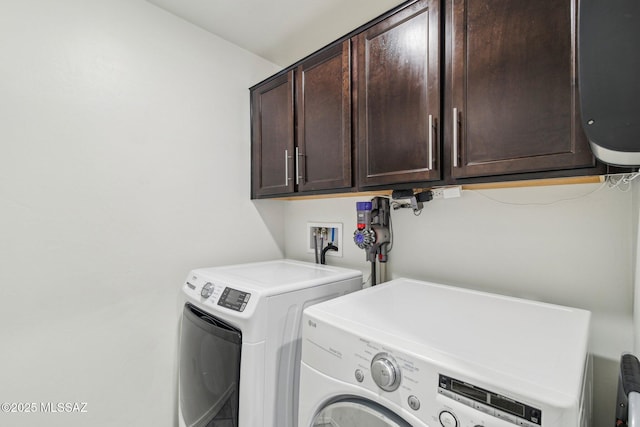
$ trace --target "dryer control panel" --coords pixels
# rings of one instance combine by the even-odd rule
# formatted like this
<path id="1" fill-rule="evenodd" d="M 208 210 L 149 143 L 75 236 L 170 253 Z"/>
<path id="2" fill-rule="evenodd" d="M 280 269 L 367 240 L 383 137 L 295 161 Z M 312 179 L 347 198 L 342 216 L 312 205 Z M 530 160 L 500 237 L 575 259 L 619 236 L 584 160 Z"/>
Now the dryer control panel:
<path id="1" fill-rule="evenodd" d="M 185 283 L 185 293 L 191 297 L 207 304 L 221 307 L 238 312 L 244 312 L 251 298 L 251 293 L 228 286 L 219 280 L 208 279 L 192 273 Z"/>
<path id="2" fill-rule="evenodd" d="M 237 311 L 242 312 L 246 307 L 251 295 L 250 293 L 242 291 L 228 287 L 225 287 L 219 300 L 218 305 Z"/>

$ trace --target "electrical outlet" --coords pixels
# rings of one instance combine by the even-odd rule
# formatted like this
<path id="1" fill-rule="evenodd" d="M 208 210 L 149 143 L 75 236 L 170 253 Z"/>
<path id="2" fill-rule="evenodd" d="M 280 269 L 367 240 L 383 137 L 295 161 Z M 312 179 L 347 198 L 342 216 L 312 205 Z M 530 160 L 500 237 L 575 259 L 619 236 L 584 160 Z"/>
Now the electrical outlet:
<path id="1" fill-rule="evenodd" d="M 433 199 L 439 199 L 443 198 L 443 189 L 441 188 L 432 188 L 431 190 Z"/>
<path id="2" fill-rule="evenodd" d="M 461 197 L 462 193 L 462 187 L 460 186 L 450 186 L 448 187 L 444 187 L 443 190 L 443 196 L 445 199 Z"/>
<path id="3" fill-rule="evenodd" d="M 432 188 L 431 190 L 433 199 L 445 199 L 461 197 L 462 190 L 461 186 L 451 186 L 447 187 Z"/>
<path id="4" fill-rule="evenodd" d="M 316 222 L 308 222 L 307 225 L 306 236 L 307 253 L 314 253 L 315 249 L 314 248 L 314 232 L 317 234 L 322 232 L 324 230 L 324 236 L 322 244 L 324 248 L 331 241 L 338 249 L 337 251 L 331 250 L 326 252 L 326 256 L 342 257 L 343 238 L 342 227 L 343 227 L 342 223 Z M 318 254 L 323 249 L 320 248 L 321 242 L 320 235 L 317 236 Z"/>

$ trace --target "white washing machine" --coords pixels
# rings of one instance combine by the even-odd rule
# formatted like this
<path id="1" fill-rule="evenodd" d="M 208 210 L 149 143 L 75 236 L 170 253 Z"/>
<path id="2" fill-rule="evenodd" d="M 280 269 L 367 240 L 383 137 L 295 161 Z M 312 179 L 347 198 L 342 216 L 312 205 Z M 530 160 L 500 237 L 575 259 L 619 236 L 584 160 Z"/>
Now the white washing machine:
<path id="1" fill-rule="evenodd" d="M 590 421 L 591 375 L 588 345 L 590 315 L 588 311 L 405 279 L 399 279 L 308 308 L 304 314 L 298 427 L 587 427 Z"/>
<path id="2" fill-rule="evenodd" d="M 292 427 L 296 425 L 300 351 L 300 325 L 303 308 L 362 288 L 362 275 L 360 271 L 288 260 L 265 262 L 192 270 L 183 285 L 184 310 L 180 330 L 179 393 L 179 423 L 181 427 Z"/>

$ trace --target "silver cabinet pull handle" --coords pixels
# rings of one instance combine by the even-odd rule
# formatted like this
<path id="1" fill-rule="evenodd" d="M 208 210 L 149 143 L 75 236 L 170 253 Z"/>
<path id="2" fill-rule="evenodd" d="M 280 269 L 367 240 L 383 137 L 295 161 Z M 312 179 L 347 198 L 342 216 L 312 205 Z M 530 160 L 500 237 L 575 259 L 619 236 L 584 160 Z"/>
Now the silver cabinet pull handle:
<path id="1" fill-rule="evenodd" d="M 305 163 L 305 169 L 302 171 L 306 170 L 306 159 L 304 159 L 305 155 L 305 154 L 299 152 L 299 147 L 296 147 L 296 184 L 299 184 L 299 182 L 305 182 L 305 176 L 300 173 L 300 164 L 303 160 Z"/>
<path id="2" fill-rule="evenodd" d="M 458 109 L 453 107 L 453 121 L 452 119 L 453 125 L 453 167 L 458 167 L 458 129 L 459 125 L 458 120 Z"/>
<path id="3" fill-rule="evenodd" d="M 299 147 L 296 147 L 295 150 L 295 169 L 296 181 L 296 185 L 300 184 L 299 183 L 300 176 L 299 173 L 299 155 L 300 157 L 299 151 Z"/>
<path id="4" fill-rule="evenodd" d="M 289 181 L 288 170 L 288 161 L 289 157 L 288 154 L 288 150 L 285 149 L 285 153 L 284 151 L 285 157 L 285 186 L 288 186 Z"/>
<path id="5" fill-rule="evenodd" d="M 433 135 L 434 131 L 433 124 L 434 123 L 433 119 L 433 115 L 429 114 L 428 119 L 428 127 L 429 131 L 428 142 L 428 169 L 431 170 L 433 169 Z"/>

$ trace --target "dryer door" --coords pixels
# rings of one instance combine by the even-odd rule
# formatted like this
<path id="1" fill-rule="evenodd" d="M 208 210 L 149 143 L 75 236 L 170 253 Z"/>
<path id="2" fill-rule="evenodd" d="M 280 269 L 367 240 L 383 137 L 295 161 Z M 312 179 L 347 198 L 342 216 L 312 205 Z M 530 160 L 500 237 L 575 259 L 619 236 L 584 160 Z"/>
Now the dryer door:
<path id="1" fill-rule="evenodd" d="M 411 425 L 389 410 L 377 404 L 368 401 L 353 399 L 345 399 L 330 404 L 323 408 L 314 419 L 311 427 L 411 427 Z"/>
<path id="2" fill-rule="evenodd" d="M 186 427 L 238 427 L 239 383 L 242 338 L 241 332 L 217 318 L 187 303 L 184 307 L 180 341 L 179 386 L 180 408 Z"/>

